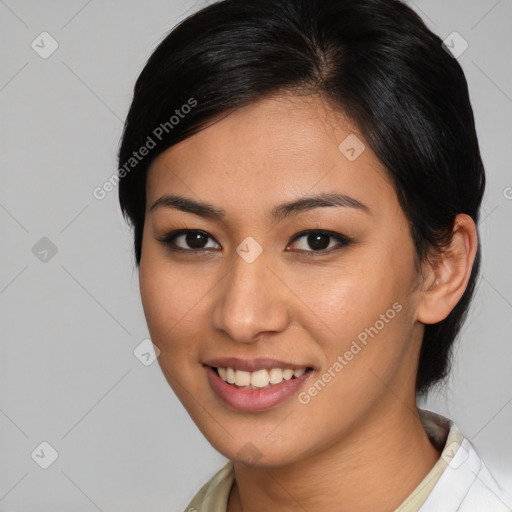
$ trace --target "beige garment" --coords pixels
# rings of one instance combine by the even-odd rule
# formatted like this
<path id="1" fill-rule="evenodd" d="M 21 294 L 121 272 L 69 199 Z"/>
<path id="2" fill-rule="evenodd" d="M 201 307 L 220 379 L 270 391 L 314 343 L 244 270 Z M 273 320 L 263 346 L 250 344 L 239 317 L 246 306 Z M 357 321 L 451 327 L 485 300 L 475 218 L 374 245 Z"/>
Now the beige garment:
<path id="1" fill-rule="evenodd" d="M 463 440 L 462 435 L 455 424 L 441 415 L 422 409 L 418 409 L 423 426 L 431 442 L 437 449 L 442 450 L 441 456 L 431 470 L 403 503 L 394 512 L 417 512 L 424 503 Z M 234 469 L 233 464 L 230 460 L 201 488 L 183 512 L 226 512 L 229 494 L 234 481 Z"/>

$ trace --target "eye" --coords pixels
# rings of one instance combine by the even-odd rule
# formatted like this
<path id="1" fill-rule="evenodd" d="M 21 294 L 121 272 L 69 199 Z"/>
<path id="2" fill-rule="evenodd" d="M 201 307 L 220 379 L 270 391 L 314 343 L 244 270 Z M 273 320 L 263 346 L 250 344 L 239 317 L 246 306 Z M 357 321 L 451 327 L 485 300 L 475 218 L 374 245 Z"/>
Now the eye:
<path id="1" fill-rule="evenodd" d="M 326 254 L 350 244 L 351 240 L 347 237 L 339 233 L 323 230 L 308 230 L 299 233 L 295 236 L 289 246 L 295 243 L 298 247 L 293 250 L 304 253 L 308 256 L 313 256 L 316 254 Z M 219 244 L 206 232 L 200 230 L 180 229 L 168 233 L 156 240 L 166 245 L 170 251 L 194 252 L 207 251 L 212 249 L 217 250 L 221 248 Z"/>
<path id="2" fill-rule="evenodd" d="M 164 236 L 156 239 L 169 247 L 168 248 L 173 251 L 177 251 L 194 252 L 203 250 L 218 249 L 220 247 L 207 232 L 199 230 L 192 230 L 182 229 L 168 233 Z M 207 244 L 209 239 L 216 245 L 213 246 Z"/>
<path id="3" fill-rule="evenodd" d="M 308 256 L 312 255 L 315 253 L 329 253 L 342 247 L 350 244 L 351 240 L 347 237 L 339 233 L 322 230 L 310 230 L 299 233 L 293 238 L 292 243 L 294 243 L 298 240 L 304 239 L 298 244 L 298 251 L 309 253 Z"/>

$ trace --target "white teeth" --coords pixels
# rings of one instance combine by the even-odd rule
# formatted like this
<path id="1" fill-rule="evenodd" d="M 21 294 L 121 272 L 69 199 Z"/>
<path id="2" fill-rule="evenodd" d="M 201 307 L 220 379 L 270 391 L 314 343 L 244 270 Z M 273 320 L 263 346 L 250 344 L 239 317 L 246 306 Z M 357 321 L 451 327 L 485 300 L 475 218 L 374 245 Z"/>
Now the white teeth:
<path id="1" fill-rule="evenodd" d="M 263 369 L 252 372 L 219 367 L 217 370 L 220 377 L 226 382 L 230 384 L 234 384 L 238 387 L 242 387 L 248 389 L 260 389 L 265 388 L 271 385 L 279 384 L 284 380 L 289 380 L 293 377 L 297 378 L 305 374 L 306 368 L 295 369 L 289 369 L 273 368 L 269 370 Z"/>
<path id="2" fill-rule="evenodd" d="M 286 380 L 290 380 L 293 376 L 294 371 L 291 369 L 287 369 L 283 370 L 283 379 Z"/>
<path id="3" fill-rule="evenodd" d="M 245 386 L 249 386 L 251 383 L 251 373 L 246 371 L 235 370 L 235 375 L 236 377 L 235 384 L 240 387 Z"/>
<path id="4" fill-rule="evenodd" d="M 269 382 L 272 384 L 278 384 L 282 382 L 283 378 L 283 373 L 281 369 L 279 368 L 274 368 L 270 370 L 269 375 Z"/>
<path id="5" fill-rule="evenodd" d="M 236 380 L 235 370 L 234 370 L 231 368 L 227 368 L 226 371 L 226 382 L 231 383 L 229 384 L 234 384 Z"/>
<path id="6" fill-rule="evenodd" d="M 266 369 L 262 369 L 251 373 L 250 379 L 250 383 L 251 385 L 256 387 L 261 388 L 268 386 L 269 382 L 269 375 L 267 370 Z"/>

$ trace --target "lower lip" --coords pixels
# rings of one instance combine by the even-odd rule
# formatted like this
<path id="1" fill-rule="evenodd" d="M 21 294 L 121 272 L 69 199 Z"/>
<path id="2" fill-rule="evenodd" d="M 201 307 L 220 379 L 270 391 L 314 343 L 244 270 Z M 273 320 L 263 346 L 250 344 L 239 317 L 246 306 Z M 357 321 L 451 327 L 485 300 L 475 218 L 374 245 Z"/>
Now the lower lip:
<path id="1" fill-rule="evenodd" d="M 297 392 L 298 390 L 309 377 L 312 371 L 308 370 L 299 377 L 290 379 L 263 389 L 250 389 L 238 388 L 224 381 L 217 373 L 214 368 L 204 365 L 210 384 L 213 389 L 226 404 L 238 410 L 246 412 L 254 412 L 266 410 L 279 404 Z"/>

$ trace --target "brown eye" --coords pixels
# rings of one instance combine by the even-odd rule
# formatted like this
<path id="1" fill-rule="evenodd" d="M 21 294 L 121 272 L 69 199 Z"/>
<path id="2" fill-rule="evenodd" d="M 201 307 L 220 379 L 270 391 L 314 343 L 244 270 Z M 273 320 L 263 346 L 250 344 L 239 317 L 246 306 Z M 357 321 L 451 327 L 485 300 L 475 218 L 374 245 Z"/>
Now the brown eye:
<path id="1" fill-rule="evenodd" d="M 189 251 L 189 252 L 221 248 L 208 233 L 200 230 L 179 230 L 171 232 L 160 238 L 158 240 L 168 246 L 171 250 L 182 251 Z M 213 246 L 207 246 L 210 239 L 215 245 Z"/>
<path id="2" fill-rule="evenodd" d="M 184 241 L 190 248 L 197 249 L 201 249 L 205 247 L 208 241 L 208 236 L 200 232 L 190 232 L 192 233 L 183 234 Z"/>
<path id="3" fill-rule="evenodd" d="M 302 232 L 296 235 L 292 242 L 292 243 L 296 245 L 296 250 L 300 251 L 314 253 L 312 252 L 327 253 L 347 245 L 351 242 L 347 237 L 338 233 L 327 231 L 311 231 Z M 300 243 L 296 242 L 300 240 Z"/>

